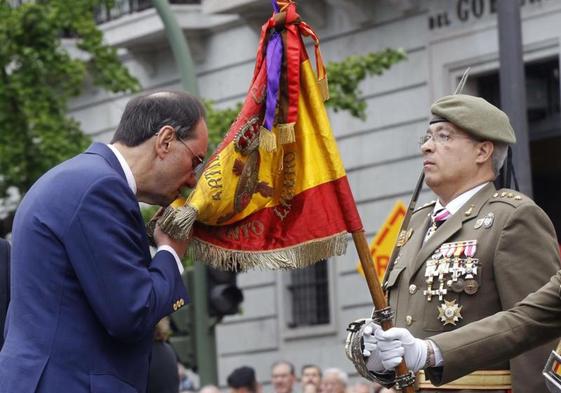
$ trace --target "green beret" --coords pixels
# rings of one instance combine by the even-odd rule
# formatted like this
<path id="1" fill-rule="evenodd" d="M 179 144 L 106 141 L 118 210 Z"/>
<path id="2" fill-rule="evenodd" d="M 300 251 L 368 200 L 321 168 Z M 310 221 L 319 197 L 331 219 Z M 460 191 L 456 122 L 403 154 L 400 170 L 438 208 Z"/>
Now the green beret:
<path id="1" fill-rule="evenodd" d="M 441 119 L 436 121 L 447 121 L 461 128 L 477 139 L 483 140 L 487 140 L 512 144 L 516 142 L 515 134 L 507 115 L 502 111 L 482 98 L 463 94 L 456 94 L 442 97 L 433 103 L 431 107 L 431 113 Z"/>

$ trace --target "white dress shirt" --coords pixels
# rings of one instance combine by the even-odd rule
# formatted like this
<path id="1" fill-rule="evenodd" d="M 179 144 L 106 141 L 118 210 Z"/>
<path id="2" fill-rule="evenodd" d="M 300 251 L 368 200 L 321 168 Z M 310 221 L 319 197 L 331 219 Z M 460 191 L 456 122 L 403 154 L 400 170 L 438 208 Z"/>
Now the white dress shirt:
<path id="1" fill-rule="evenodd" d="M 133 175 L 132 171 L 130 167 L 123 156 L 112 144 L 107 145 L 117 158 L 122 168 L 126 178 L 128 184 L 133 193 L 136 195 L 137 189 L 136 182 Z M 162 245 L 158 247 L 156 252 L 165 251 L 170 252 L 173 256 L 175 260 L 180 273 L 181 274 L 183 273 L 184 269 L 180 259 L 177 253 L 171 246 L 167 245 Z"/>

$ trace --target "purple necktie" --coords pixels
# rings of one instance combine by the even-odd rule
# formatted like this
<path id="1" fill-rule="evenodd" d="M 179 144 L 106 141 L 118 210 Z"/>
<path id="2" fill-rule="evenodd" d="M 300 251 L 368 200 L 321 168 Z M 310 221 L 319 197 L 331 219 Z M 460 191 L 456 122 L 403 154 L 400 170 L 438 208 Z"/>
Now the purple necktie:
<path id="1" fill-rule="evenodd" d="M 440 210 L 431 215 L 431 225 L 426 233 L 424 241 L 426 242 L 434 233 L 438 227 L 446 221 L 451 215 L 449 211 L 444 208 Z"/>

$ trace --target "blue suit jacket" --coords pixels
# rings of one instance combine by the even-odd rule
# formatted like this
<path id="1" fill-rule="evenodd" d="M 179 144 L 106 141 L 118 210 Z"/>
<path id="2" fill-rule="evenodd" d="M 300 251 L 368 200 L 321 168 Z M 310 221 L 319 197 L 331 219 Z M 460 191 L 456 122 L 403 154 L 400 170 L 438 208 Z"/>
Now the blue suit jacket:
<path id="1" fill-rule="evenodd" d="M 146 388 L 154 326 L 164 316 L 173 312 L 173 306 L 187 302 L 187 294 L 172 253 L 160 251 L 151 259 L 145 228 L 136 198 L 127 184 L 124 174 L 115 155 L 105 144 L 94 144 L 85 152 L 49 171 L 33 185 L 20 204 L 14 220 L 12 246 L 12 297 L 8 313 L 5 344 L 0 354 L 0 393 L 63 392 L 79 393 L 84 392 L 124 393 L 145 392 Z"/>
<path id="2" fill-rule="evenodd" d="M 5 239 L 0 239 L 0 350 L 3 345 L 3 337 L 5 318 L 9 301 L 10 295 L 9 273 L 10 251 L 10 245 Z"/>

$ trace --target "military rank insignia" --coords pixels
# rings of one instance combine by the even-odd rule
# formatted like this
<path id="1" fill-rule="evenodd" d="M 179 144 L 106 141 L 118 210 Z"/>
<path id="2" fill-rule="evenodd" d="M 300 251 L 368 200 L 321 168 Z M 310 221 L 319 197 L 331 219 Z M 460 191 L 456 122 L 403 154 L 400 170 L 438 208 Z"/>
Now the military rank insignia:
<path id="1" fill-rule="evenodd" d="M 477 240 L 467 240 L 442 244 L 425 264 L 425 281 L 427 286 L 423 293 L 430 303 L 436 296 L 441 304 L 438 308 L 439 312 L 439 318 L 444 325 L 451 324 L 455 324 L 458 320 L 462 318 L 461 313 L 462 305 L 456 304 L 455 300 L 449 301 L 445 299 L 445 295 L 451 292 L 456 293 L 465 293 L 469 295 L 473 295 L 479 290 L 479 261 L 475 256 L 477 248 Z"/>

